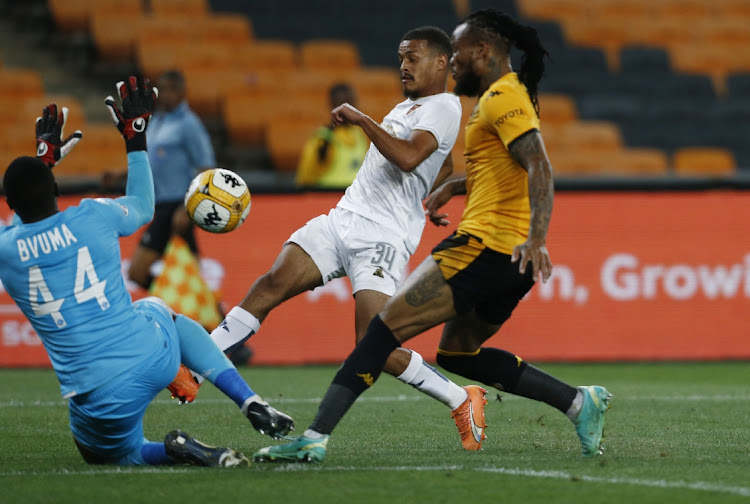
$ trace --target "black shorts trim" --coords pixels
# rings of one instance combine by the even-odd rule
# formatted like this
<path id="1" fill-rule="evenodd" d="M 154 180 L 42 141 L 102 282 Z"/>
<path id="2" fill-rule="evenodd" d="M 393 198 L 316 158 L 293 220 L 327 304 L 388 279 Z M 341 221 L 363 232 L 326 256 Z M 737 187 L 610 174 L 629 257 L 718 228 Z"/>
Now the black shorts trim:
<path id="1" fill-rule="evenodd" d="M 520 300 L 525 296 L 534 284 L 532 268 L 528 268 L 524 274 L 519 273 L 519 264 L 511 262 L 511 256 L 488 248 L 477 239 L 470 235 L 454 233 L 436 246 L 432 252 L 432 256 L 437 262 L 444 277 L 452 289 L 455 311 L 460 314 L 475 311 L 482 321 L 492 324 L 502 324 L 508 319 Z"/>

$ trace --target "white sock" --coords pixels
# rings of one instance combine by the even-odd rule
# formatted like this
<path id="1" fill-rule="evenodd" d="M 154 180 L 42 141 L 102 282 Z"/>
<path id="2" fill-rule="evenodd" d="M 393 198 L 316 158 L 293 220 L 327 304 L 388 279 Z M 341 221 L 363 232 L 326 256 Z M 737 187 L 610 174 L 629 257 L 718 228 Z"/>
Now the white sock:
<path id="1" fill-rule="evenodd" d="M 583 392 L 579 389 L 574 399 L 566 413 L 565 413 L 567 417 L 573 421 L 575 421 L 582 407 L 583 397 Z"/>
<path id="2" fill-rule="evenodd" d="M 258 332 L 260 326 L 260 322 L 255 316 L 238 306 L 234 306 L 226 316 L 223 322 L 211 332 L 211 339 L 224 351 Z"/>
<path id="3" fill-rule="evenodd" d="M 258 394 L 254 394 L 254 395 L 246 399 L 242 405 L 240 409 L 245 416 L 247 416 L 247 412 L 250 404 L 254 402 L 257 402 L 265 405 L 267 404 Z"/>
<path id="4" fill-rule="evenodd" d="M 430 365 L 426 364 L 420 354 L 411 349 L 411 359 L 405 371 L 396 378 L 401 381 L 410 385 L 429 396 L 443 403 L 453 410 L 462 404 L 468 396 L 466 391 L 461 387 L 451 381 Z"/>
<path id="5" fill-rule="evenodd" d="M 308 429 L 304 431 L 303 436 L 308 438 L 315 439 L 319 439 L 325 437 L 325 435 L 311 429 Z"/>

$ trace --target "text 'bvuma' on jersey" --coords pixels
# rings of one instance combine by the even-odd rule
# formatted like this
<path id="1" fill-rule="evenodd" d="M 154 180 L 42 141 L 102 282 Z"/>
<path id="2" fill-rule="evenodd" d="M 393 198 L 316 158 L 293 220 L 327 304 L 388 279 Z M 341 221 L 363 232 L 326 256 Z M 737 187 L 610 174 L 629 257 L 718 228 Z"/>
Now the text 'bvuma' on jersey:
<path id="1" fill-rule="evenodd" d="M 142 197 L 127 196 L 116 199 L 84 199 L 77 205 L 37 222 L 0 228 L 0 277 L 6 290 L 27 318 L 43 342 L 60 382 L 63 396 L 69 397 L 90 391 L 131 368 L 133 363 L 152 353 L 160 342 L 154 335 L 154 324 L 134 310 L 122 276 L 119 237 L 131 234 L 150 219 L 153 213 L 153 187 L 148 160 L 144 151 L 129 153 L 129 178 L 148 178 L 142 191 L 149 191 L 150 212 Z"/>
<path id="2" fill-rule="evenodd" d="M 511 143 L 525 133 L 539 129 L 539 120 L 525 86 L 520 82 L 516 73 L 508 73 L 493 83 L 480 98 L 465 127 L 466 186 L 467 190 L 466 205 L 458 230 L 481 238 L 484 245 L 501 253 L 512 254 L 513 248 L 527 239 L 530 220 L 530 210 L 528 192 L 528 174 L 512 157 L 508 149 Z"/>
<path id="3" fill-rule="evenodd" d="M 449 93 L 441 93 L 420 98 L 416 100 L 408 99 L 396 105 L 383 120 L 381 126 L 393 136 L 400 139 L 407 139 L 415 129 L 426 131 L 435 136 L 439 147 L 411 172 L 404 172 L 385 158 L 375 146 L 371 144 L 356 178 L 339 202 L 338 206 L 376 222 L 397 233 L 403 238 L 408 252 L 413 254 L 420 240 L 425 222 L 422 200 L 427 197 L 446 158 L 451 152 L 459 130 L 461 115 L 461 105 L 457 96 Z"/>

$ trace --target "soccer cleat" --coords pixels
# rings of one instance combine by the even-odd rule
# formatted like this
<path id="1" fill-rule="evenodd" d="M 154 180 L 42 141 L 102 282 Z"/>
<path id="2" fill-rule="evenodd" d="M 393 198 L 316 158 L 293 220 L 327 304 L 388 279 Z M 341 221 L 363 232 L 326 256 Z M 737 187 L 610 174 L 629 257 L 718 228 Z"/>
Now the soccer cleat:
<path id="1" fill-rule="evenodd" d="M 602 449 L 601 445 L 603 436 L 604 416 L 606 412 L 610 407 L 610 400 L 612 396 L 604 387 L 598 386 L 582 386 L 577 388 L 583 393 L 583 400 L 580 412 L 574 421 L 576 431 L 582 444 L 582 457 L 590 457 L 602 453 Z"/>
<path id="2" fill-rule="evenodd" d="M 167 388 L 171 393 L 173 398 L 177 398 L 180 404 L 189 403 L 193 402 L 197 396 L 200 385 L 189 369 L 183 364 L 181 364 L 177 374 L 172 383 Z"/>
<path id="3" fill-rule="evenodd" d="M 292 462 L 321 462 L 325 458 L 329 436 L 325 434 L 324 438 L 314 439 L 303 436 L 295 437 L 286 437 L 290 442 L 280 445 L 265 447 L 253 455 L 253 461 L 258 462 L 270 461 L 271 462 L 285 461 Z"/>
<path id="4" fill-rule="evenodd" d="M 294 429 L 294 422 L 292 418 L 284 413 L 277 410 L 264 401 L 258 401 L 257 400 L 249 403 L 243 411 L 255 429 L 262 434 L 266 434 L 275 439 L 280 439 Z"/>
<path id="5" fill-rule="evenodd" d="M 487 402 L 484 396 L 487 391 L 479 386 L 472 385 L 463 387 L 469 396 L 459 407 L 452 411 L 452 416 L 458 429 L 463 447 L 466 451 L 476 451 L 481 450 L 482 442 L 486 437 L 484 430 L 486 426 L 484 411 L 484 406 Z"/>
<path id="6" fill-rule="evenodd" d="M 222 447 L 218 447 L 207 445 L 193 438 L 187 434 L 179 430 L 175 430 L 166 435 L 164 442 L 167 454 L 172 458 L 179 463 L 210 467 L 230 467 L 247 466 L 251 463 L 244 455 L 230 448 Z"/>

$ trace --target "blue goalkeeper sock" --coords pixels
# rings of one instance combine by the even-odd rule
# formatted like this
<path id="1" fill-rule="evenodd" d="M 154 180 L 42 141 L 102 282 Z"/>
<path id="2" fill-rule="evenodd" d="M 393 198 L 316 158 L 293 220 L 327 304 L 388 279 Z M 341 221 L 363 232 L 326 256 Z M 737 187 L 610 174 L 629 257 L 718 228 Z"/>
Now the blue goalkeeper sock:
<path id="1" fill-rule="evenodd" d="M 203 376 L 216 386 L 217 388 L 241 407 L 249 397 L 256 395 L 238 372 L 234 366 L 211 338 L 206 330 L 196 322 L 189 318 L 182 315 L 177 315 L 175 322 L 180 340 L 182 361 L 187 367 Z"/>
<path id="2" fill-rule="evenodd" d="M 207 331 L 198 323 L 183 315 L 178 314 L 175 319 L 175 324 L 179 338 L 181 354 L 181 362 L 213 383 L 216 377 L 226 370 L 235 368 L 227 357 L 210 337 Z"/>
<path id="3" fill-rule="evenodd" d="M 163 465 L 170 464 L 174 462 L 166 453 L 166 448 L 163 442 L 145 442 L 141 448 L 141 456 L 146 464 L 151 465 Z"/>
<path id="4" fill-rule="evenodd" d="M 255 395 L 255 393 L 241 376 L 235 368 L 230 368 L 220 373 L 213 382 L 214 385 L 237 404 L 241 408 L 249 398 Z"/>

